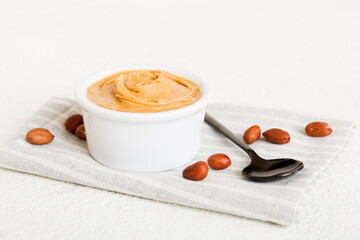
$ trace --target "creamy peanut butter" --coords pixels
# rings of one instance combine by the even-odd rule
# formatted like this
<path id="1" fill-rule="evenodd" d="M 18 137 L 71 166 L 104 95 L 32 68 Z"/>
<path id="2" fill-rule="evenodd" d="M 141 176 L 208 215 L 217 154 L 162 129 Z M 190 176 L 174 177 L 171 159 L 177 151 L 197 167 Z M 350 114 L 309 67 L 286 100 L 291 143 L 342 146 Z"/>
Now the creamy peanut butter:
<path id="1" fill-rule="evenodd" d="M 125 112 L 158 112 L 171 110 L 181 108 L 190 105 L 198 100 L 201 96 L 201 92 L 198 86 L 193 82 L 165 71 L 159 70 L 130 70 L 113 74 L 91 85 L 87 90 L 87 95 L 88 99 L 97 105 L 108 109 Z"/>

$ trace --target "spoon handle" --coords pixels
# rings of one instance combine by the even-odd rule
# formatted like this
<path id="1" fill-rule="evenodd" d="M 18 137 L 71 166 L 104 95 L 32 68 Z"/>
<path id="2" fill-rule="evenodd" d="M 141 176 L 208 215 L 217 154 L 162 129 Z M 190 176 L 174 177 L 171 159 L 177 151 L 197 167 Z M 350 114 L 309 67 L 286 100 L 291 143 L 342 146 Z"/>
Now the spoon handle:
<path id="1" fill-rule="evenodd" d="M 246 144 L 243 140 L 239 138 L 232 132 L 214 118 L 209 114 L 207 113 L 205 113 L 205 122 L 206 122 L 211 126 L 220 132 L 224 135 L 234 143 L 242 149 L 248 154 L 249 154 L 254 151 L 253 150 L 251 147 Z"/>

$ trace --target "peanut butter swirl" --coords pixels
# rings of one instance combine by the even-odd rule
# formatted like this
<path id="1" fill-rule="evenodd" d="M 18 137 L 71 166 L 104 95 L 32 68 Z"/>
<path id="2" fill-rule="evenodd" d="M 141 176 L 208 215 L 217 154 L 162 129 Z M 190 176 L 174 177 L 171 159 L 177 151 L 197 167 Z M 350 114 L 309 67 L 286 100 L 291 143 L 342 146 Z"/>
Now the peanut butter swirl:
<path id="1" fill-rule="evenodd" d="M 165 71 L 159 70 L 130 70 L 113 74 L 93 84 L 88 88 L 87 95 L 88 99 L 99 106 L 113 110 L 127 112 L 158 112 L 171 110 L 187 106 L 195 102 L 201 97 L 201 93 L 199 87 L 193 82 Z"/>

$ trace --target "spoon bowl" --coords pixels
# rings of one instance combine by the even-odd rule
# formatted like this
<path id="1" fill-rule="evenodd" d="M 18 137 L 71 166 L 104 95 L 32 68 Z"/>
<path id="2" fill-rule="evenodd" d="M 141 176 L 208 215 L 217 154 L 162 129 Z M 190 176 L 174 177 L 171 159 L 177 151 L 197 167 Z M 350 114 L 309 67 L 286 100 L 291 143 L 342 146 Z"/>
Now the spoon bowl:
<path id="1" fill-rule="evenodd" d="M 255 181 L 266 182 L 275 181 L 292 175 L 298 172 L 304 168 L 304 164 L 300 161 L 289 158 L 283 158 L 267 160 L 262 158 L 249 146 L 234 134 L 228 129 L 207 113 L 205 115 L 205 121 L 211 126 L 219 131 L 223 134 L 229 139 L 237 145 L 249 155 L 251 162 L 247 167 L 243 169 L 242 174 L 250 180 Z"/>
<path id="2" fill-rule="evenodd" d="M 288 158 L 284 159 L 279 159 L 263 160 L 266 162 L 259 167 L 252 164 L 248 165 L 247 167 L 243 169 L 242 174 L 249 179 L 255 181 L 259 181 L 263 182 L 279 180 L 279 179 L 290 176 L 296 173 L 301 170 L 305 165 L 300 161 Z"/>

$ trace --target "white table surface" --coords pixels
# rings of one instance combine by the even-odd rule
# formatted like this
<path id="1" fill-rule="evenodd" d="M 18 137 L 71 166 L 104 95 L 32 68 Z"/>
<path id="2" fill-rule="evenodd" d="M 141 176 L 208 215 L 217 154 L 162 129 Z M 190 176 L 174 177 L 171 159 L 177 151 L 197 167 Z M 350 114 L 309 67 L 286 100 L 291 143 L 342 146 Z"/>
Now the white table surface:
<path id="1" fill-rule="evenodd" d="M 212 102 L 218 102 L 275 108 L 351 120 L 360 124 L 360 4 L 357 0 L 327 1 L 200 1 L 191 0 L 171 1 L 38 1 L 13 0 L 0 3 L 0 144 L 4 144 L 14 137 L 40 106 L 53 96 L 73 97 L 73 90 L 77 81 L 88 74 L 117 65 L 130 64 L 167 64 L 191 70 L 211 81 L 215 91 Z M 148 200 L 80 186 L 7 170 L 0 168 L 0 239 L 145 239 L 359 239 L 360 211 L 360 133 L 357 128 L 347 157 L 325 178 L 304 209 L 301 224 L 285 227 L 254 220 Z"/>

